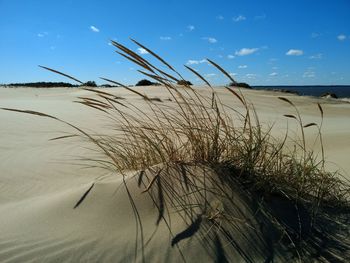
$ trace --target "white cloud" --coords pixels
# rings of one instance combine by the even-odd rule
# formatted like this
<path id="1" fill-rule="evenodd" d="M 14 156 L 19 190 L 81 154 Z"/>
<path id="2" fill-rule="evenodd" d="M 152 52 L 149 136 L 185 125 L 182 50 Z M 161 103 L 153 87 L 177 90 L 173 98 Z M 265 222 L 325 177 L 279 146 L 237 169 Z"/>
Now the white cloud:
<path id="1" fill-rule="evenodd" d="M 235 55 L 242 56 L 249 55 L 254 53 L 258 51 L 260 49 L 256 48 L 243 48 L 240 50 L 235 52 Z"/>
<path id="2" fill-rule="evenodd" d="M 234 59 L 235 57 L 235 56 L 230 54 L 226 57 L 229 59 Z"/>
<path id="3" fill-rule="evenodd" d="M 347 37 L 343 34 L 341 34 L 337 36 L 337 39 L 340 41 L 344 41 L 346 38 Z"/>
<path id="4" fill-rule="evenodd" d="M 196 27 L 192 25 L 188 25 L 187 27 L 188 31 L 193 31 L 195 28 Z"/>
<path id="5" fill-rule="evenodd" d="M 146 49 L 142 48 L 138 48 L 137 51 L 139 54 L 148 54 L 149 53 Z"/>
<path id="6" fill-rule="evenodd" d="M 233 21 L 236 22 L 242 21 L 246 20 L 246 17 L 242 15 L 240 15 L 238 16 L 233 18 Z"/>
<path id="7" fill-rule="evenodd" d="M 39 37 L 44 37 L 48 35 L 48 32 L 41 32 L 36 35 Z"/>
<path id="8" fill-rule="evenodd" d="M 270 76 L 277 76 L 279 74 L 275 72 L 273 72 L 268 75 Z"/>
<path id="9" fill-rule="evenodd" d="M 192 65 L 199 64 L 199 61 L 195 60 L 188 60 L 186 64 L 188 65 Z"/>
<path id="10" fill-rule="evenodd" d="M 206 40 L 210 43 L 213 44 L 218 42 L 217 39 L 216 39 L 212 37 L 204 37 L 201 39 Z"/>
<path id="11" fill-rule="evenodd" d="M 217 39 L 210 37 L 208 39 L 209 44 L 210 43 L 217 43 Z"/>
<path id="12" fill-rule="evenodd" d="M 224 17 L 222 15 L 218 15 L 216 18 L 219 20 L 224 20 Z"/>
<path id="13" fill-rule="evenodd" d="M 92 25 L 91 27 L 90 25 L 90 30 L 97 33 L 101 31 L 96 27 Z"/>
<path id="14" fill-rule="evenodd" d="M 286 55 L 291 56 L 299 56 L 303 55 L 303 50 L 291 49 L 286 53 Z"/>
<path id="15" fill-rule="evenodd" d="M 239 65 L 238 68 L 240 69 L 244 69 L 248 67 L 247 65 Z"/>
<path id="16" fill-rule="evenodd" d="M 310 59 L 322 59 L 323 58 L 323 54 L 319 53 L 314 55 L 313 55 L 308 58 Z"/>
<path id="17" fill-rule="evenodd" d="M 215 77 L 217 75 L 214 73 L 211 73 L 204 75 L 209 78 L 211 77 Z"/>
<path id="18" fill-rule="evenodd" d="M 208 62 L 207 61 L 206 59 L 201 59 L 203 60 L 188 60 L 186 64 L 189 65 L 196 65 L 204 63 Z"/>
<path id="19" fill-rule="evenodd" d="M 237 75 L 237 73 L 230 72 L 229 75 L 233 77 Z"/>
<path id="20" fill-rule="evenodd" d="M 172 38 L 168 36 L 162 36 L 161 35 L 160 40 L 171 40 Z"/>

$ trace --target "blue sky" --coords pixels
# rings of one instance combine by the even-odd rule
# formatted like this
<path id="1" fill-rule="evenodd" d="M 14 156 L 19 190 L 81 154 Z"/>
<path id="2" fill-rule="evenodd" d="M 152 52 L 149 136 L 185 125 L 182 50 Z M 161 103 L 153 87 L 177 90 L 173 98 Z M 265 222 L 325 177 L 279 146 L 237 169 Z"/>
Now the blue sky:
<path id="1" fill-rule="evenodd" d="M 224 84 L 228 82 L 219 72 L 205 62 L 204 58 L 210 58 L 225 68 L 238 81 L 243 81 L 255 85 L 350 84 L 350 0 L 301 0 L 293 1 L 269 0 L 247 0 L 243 1 L 225 0 L 208 1 L 180 0 L 109 1 L 69 0 L 52 1 L 34 0 L 0 0 L 0 83 L 40 81 L 66 81 L 66 79 L 41 69 L 36 65 L 44 65 L 70 74 L 83 81 L 94 80 L 102 84 L 98 77 L 106 77 L 128 84 L 133 84 L 143 77 L 135 71 L 138 67 L 128 62 L 114 52 L 115 48 L 109 45 L 109 40 L 114 39 L 134 50 L 140 52 L 135 45 L 130 42 L 129 37 L 134 38 L 159 54 L 178 69 L 187 78 L 196 84 L 201 82 L 183 68 L 184 64 L 190 65 L 204 75 L 214 84 Z M 141 54 L 146 58 L 151 58 L 150 54 Z"/>

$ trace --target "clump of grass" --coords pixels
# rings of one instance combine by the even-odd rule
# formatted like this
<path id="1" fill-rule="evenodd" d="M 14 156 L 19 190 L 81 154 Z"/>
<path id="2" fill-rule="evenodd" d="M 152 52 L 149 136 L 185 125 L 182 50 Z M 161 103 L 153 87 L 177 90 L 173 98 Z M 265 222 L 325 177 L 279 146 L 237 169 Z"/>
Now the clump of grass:
<path id="1" fill-rule="evenodd" d="M 255 204 L 254 213 L 261 222 L 274 226 L 278 234 L 278 238 L 300 261 L 318 253 L 318 258 L 335 259 L 337 255 L 317 251 L 321 238 L 331 239 L 333 228 L 326 231 L 321 227 L 331 222 L 331 215 L 348 213 L 350 192 L 348 183 L 341 179 L 340 174 L 326 171 L 321 129 L 323 121 L 323 110 L 321 105 L 317 104 L 321 119 L 320 123 L 304 123 L 301 115 L 292 101 L 283 97 L 278 98 L 291 106 L 295 113 L 284 115 L 296 121 L 300 128 L 301 140 L 295 143 L 295 148 L 291 151 L 286 147 L 287 134 L 283 141 L 273 138 L 270 129 L 263 129 L 253 104 L 249 103 L 241 91 L 234 87 L 225 87 L 227 95 L 241 104 L 243 110 L 233 108 L 223 103 L 210 83 L 194 69 L 185 66 L 206 84 L 211 92 L 209 96 L 190 86 L 176 69 L 155 53 L 136 41 L 132 40 L 136 45 L 147 50 L 163 66 L 160 68 L 123 45 L 112 41 L 119 54 L 141 67 L 140 73 L 162 84 L 171 98 L 171 102 L 164 104 L 162 99 L 153 99 L 116 81 L 105 78 L 101 79 L 125 88 L 145 100 L 148 108 L 140 107 L 126 100 L 122 102 L 114 94 L 96 89 L 85 89 L 95 93 L 96 98 L 80 97 L 78 102 L 107 114 L 115 129 L 115 135 L 93 136 L 73 125 L 68 124 L 90 140 L 102 153 L 102 159 L 97 161 L 107 169 L 122 175 L 131 170 L 141 171 L 138 175 L 138 183 L 145 193 L 149 193 L 157 208 L 159 213 L 156 223 L 169 222 L 170 212 L 167 204 L 179 211 L 189 227 L 182 232 L 174 235 L 171 245 L 176 246 L 183 238 L 187 238 L 195 234 L 203 224 L 201 219 L 206 218 L 210 226 L 207 232 L 214 228 L 216 244 L 222 244 L 218 235 L 224 233 L 228 243 L 232 244 L 232 239 L 227 232 L 238 224 L 233 211 L 230 215 L 230 209 L 222 210 L 208 201 L 208 195 L 216 195 L 233 205 L 232 192 L 238 192 L 249 199 L 250 204 Z M 322 151 L 321 161 L 311 149 L 307 149 L 304 130 L 317 127 Z M 211 172 L 199 177 L 190 171 L 195 165 Z M 232 83 L 237 83 L 224 69 L 208 58 L 208 62 L 229 78 Z M 20 111 L 26 113 L 58 119 L 52 116 L 32 111 Z M 279 212 L 284 209 L 290 209 L 292 216 L 287 218 Z M 45 68 L 79 82 L 76 78 L 49 68 Z M 78 202 L 77 208 L 92 189 L 93 184 Z M 141 225 L 142 221 L 135 209 L 135 217 Z M 249 261 L 249 256 L 242 252 L 242 257 Z M 183 86 L 175 85 L 181 81 Z M 131 203 L 135 208 L 130 194 Z M 238 248 L 232 245 L 232 249 Z"/>

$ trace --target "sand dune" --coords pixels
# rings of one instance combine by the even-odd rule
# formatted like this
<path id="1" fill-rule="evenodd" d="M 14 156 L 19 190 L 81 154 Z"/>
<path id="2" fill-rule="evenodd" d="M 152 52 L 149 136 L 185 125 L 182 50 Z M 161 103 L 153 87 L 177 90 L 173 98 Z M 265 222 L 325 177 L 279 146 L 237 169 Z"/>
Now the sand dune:
<path id="1" fill-rule="evenodd" d="M 188 223 L 174 208 L 166 207 L 171 223 L 170 228 L 173 235 L 169 232 L 169 225 L 162 221 L 157 225 L 158 210 L 148 193 L 141 194 L 150 177 L 139 186 L 137 180 L 138 171 L 132 171 L 125 177 L 119 174 L 113 174 L 96 167 L 88 169 L 81 165 L 80 157 L 94 156 L 88 143 L 78 138 L 50 141 L 51 139 L 74 130 L 54 120 L 0 110 L 0 262 L 134 262 L 178 262 L 184 259 L 189 262 L 211 262 L 226 258 L 231 262 L 260 261 L 271 258 L 271 246 L 276 246 L 275 261 L 287 262 L 288 256 L 278 249 L 278 244 L 271 245 L 264 238 L 271 226 L 265 225 L 265 230 L 260 223 L 256 222 L 252 209 L 253 201 L 238 192 L 235 200 L 237 217 L 244 215 L 246 221 L 231 232 L 239 241 L 236 249 L 227 251 L 224 236 L 216 236 L 216 231 L 202 230 L 201 234 L 186 238 L 172 246 L 175 236 L 188 227 Z M 304 118 L 312 123 L 320 118 L 316 103 L 322 103 L 325 113 L 323 132 L 328 168 L 332 170 L 340 169 L 346 177 L 350 180 L 350 164 L 348 158 L 350 146 L 350 104 L 333 100 L 310 98 L 264 91 L 244 90 L 245 96 L 253 102 L 264 125 L 274 124 L 273 133 L 277 136 L 283 136 L 288 122 L 282 115 L 287 114 L 292 110 L 287 105 L 276 98 L 281 95 L 290 98 L 299 108 Z M 35 110 L 51 114 L 87 130 L 101 133 L 109 132 L 104 119 L 99 113 L 80 104 L 72 103 L 78 96 L 95 96 L 87 91 L 75 89 L 42 89 L 20 88 L 12 89 L 0 88 L 0 107 L 4 107 Z M 138 88 L 152 97 L 160 97 L 166 104 L 169 96 L 161 87 Z M 116 88 L 107 90 L 140 105 L 145 101 L 123 89 Z M 226 94 L 222 88 L 217 90 L 224 103 L 240 108 L 239 103 Z M 217 202 L 225 209 L 231 209 L 232 205 L 229 200 L 217 201 L 215 196 L 210 196 L 209 201 Z M 129 193 L 132 193 L 134 203 L 142 220 L 142 226 L 138 222 L 131 204 Z M 93 188 L 82 204 L 74 209 L 76 203 L 94 182 Z M 215 242 L 215 248 L 203 243 L 203 235 L 209 234 Z M 190 171 L 198 175 L 208 172 L 199 167 L 188 167 Z M 306 134 L 311 146 L 317 133 L 313 129 Z M 292 131 L 296 127 L 290 121 L 289 126 Z M 209 223 L 209 218 L 202 218 L 203 222 Z M 209 91 L 204 89 L 199 91 L 205 93 Z M 126 188 L 122 178 L 126 179 Z"/>

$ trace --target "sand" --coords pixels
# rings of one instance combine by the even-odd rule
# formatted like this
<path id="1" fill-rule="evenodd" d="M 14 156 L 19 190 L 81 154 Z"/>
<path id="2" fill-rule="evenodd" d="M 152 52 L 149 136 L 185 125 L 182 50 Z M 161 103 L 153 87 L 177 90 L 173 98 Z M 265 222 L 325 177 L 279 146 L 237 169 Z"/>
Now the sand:
<path id="1" fill-rule="evenodd" d="M 111 173 L 95 167 L 87 169 L 78 158 L 92 155 L 89 144 L 78 138 L 48 141 L 52 138 L 74 132 L 72 129 L 54 120 L 0 110 L 0 262 L 134 262 L 180 262 L 184 259 L 189 262 L 213 262 L 217 256 L 210 253 L 200 238 L 188 238 L 178 243 L 182 256 L 177 246 L 171 247 L 172 238 L 165 223 L 156 224 L 158 212 L 148 194 L 142 194 L 135 178 L 137 171 L 131 172 L 125 179 L 142 219 L 143 235 L 146 246 L 141 250 L 140 227 L 135 220 L 134 213 L 121 175 Z M 339 170 L 350 180 L 350 171 L 349 152 L 350 146 L 350 103 L 329 99 L 306 97 L 267 91 L 243 90 L 247 99 L 254 103 L 262 123 L 267 126 L 274 124 L 273 135 L 282 137 L 286 130 L 287 120 L 281 115 L 294 113 L 289 105 L 277 99 L 278 95 L 287 97 L 298 106 L 306 122 L 318 122 L 320 118 L 316 103 L 321 103 L 325 113 L 323 135 L 328 169 L 332 171 Z M 101 133 L 106 132 L 105 121 L 98 112 L 73 102 L 79 96 L 95 96 L 87 91 L 67 88 L 44 89 L 22 88 L 0 88 L 0 107 L 36 110 L 51 114 L 87 130 Z M 270 255 L 264 250 L 266 243 L 258 238 L 265 234 L 245 229 L 247 237 L 240 236 L 242 246 L 251 250 L 250 259 L 260 261 Z M 162 99 L 165 104 L 169 96 L 162 87 L 139 87 L 140 91 Z M 105 90 L 114 93 L 142 106 L 143 100 L 123 89 L 114 88 Z M 174 234 L 180 232 L 187 227 L 178 215 L 173 213 L 171 228 Z M 240 108 L 239 102 L 219 87 L 218 92 L 224 103 Z M 78 209 L 72 209 L 78 200 L 95 181 L 93 189 Z M 247 259 L 239 253 L 233 252 L 226 256 L 235 262 L 243 262 Z M 308 145 L 312 146 L 317 130 L 310 128 L 306 134 Z M 291 132 L 296 129 L 292 121 L 288 121 Z M 244 211 L 253 219 L 248 206 Z M 276 261 L 283 256 L 276 253 Z M 202 87 L 199 92 L 208 93 Z M 202 173 L 196 167 L 194 173 Z M 315 146 L 315 151 L 319 151 L 319 147 Z"/>

